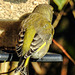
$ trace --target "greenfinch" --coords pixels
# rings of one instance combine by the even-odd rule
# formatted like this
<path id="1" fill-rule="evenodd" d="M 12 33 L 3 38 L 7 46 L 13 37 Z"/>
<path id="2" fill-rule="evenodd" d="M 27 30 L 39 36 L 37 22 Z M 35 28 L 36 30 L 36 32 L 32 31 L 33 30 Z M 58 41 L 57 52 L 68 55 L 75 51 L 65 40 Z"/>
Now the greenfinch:
<path id="1" fill-rule="evenodd" d="M 28 64 L 30 57 L 35 59 L 37 58 L 41 58 L 47 53 L 50 46 L 51 45 L 54 33 L 54 27 L 52 25 L 53 9 L 52 6 L 51 6 L 47 4 L 41 4 L 37 6 L 36 6 L 32 13 L 25 19 L 22 21 L 21 26 L 21 31 L 19 33 L 19 38 L 18 42 L 16 46 L 16 51 L 19 58 L 20 56 L 20 58 L 17 68 L 15 69 L 15 73 L 18 71 L 20 71 L 22 75 L 26 75 L 27 71 L 26 68 Z"/>

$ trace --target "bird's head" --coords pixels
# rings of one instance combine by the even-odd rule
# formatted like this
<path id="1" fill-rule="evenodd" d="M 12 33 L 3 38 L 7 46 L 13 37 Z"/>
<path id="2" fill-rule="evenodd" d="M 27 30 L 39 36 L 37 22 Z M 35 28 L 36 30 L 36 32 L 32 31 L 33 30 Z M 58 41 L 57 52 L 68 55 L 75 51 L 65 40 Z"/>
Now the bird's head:
<path id="1" fill-rule="evenodd" d="M 33 13 L 39 13 L 44 15 L 45 16 L 46 14 L 47 19 L 52 22 L 53 12 L 53 7 L 51 5 L 45 4 L 39 4 L 38 7 L 37 5 L 33 11 Z"/>

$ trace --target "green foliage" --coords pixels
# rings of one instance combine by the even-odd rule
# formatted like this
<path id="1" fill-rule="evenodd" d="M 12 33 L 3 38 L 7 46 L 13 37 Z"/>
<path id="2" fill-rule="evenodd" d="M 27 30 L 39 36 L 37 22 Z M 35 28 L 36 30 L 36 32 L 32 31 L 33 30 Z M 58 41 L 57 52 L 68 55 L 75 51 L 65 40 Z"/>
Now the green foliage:
<path id="1" fill-rule="evenodd" d="M 62 10 L 62 9 L 66 3 L 68 1 L 66 0 L 53 0 L 56 5 L 58 6 L 58 10 Z"/>

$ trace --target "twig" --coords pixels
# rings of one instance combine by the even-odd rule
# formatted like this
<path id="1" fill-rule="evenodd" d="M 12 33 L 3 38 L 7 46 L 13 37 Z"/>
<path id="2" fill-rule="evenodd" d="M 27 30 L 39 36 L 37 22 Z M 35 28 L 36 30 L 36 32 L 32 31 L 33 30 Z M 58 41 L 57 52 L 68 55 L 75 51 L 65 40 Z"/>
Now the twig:
<path id="1" fill-rule="evenodd" d="M 3 62 L 5 63 L 1 63 L 1 71 L 3 72 L 7 72 L 9 68 L 9 62 Z M 2 73 L 1 75 L 3 75 Z M 6 73 L 5 75 L 7 75 Z"/>
<path id="2" fill-rule="evenodd" d="M 74 63 L 75 66 L 75 62 L 68 53 L 67 53 L 65 49 L 53 39 L 54 44 L 59 47 L 66 56 Z"/>
<path id="3" fill-rule="evenodd" d="M 57 27 L 58 24 L 62 16 L 64 11 L 60 11 L 62 12 L 58 13 L 58 15 L 56 19 L 53 24 L 54 28 Z"/>
<path id="4" fill-rule="evenodd" d="M 40 68 L 40 65 L 36 62 L 31 62 L 34 69 L 35 69 L 36 73 L 40 74 L 41 75 L 45 75 L 46 74 L 46 70 L 44 68 Z"/>
<path id="5" fill-rule="evenodd" d="M 67 57 L 64 57 L 63 60 L 61 72 L 61 75 L 67 75 L 67 70 L 69 61 Z"/>
<path id="6" fill-rule="evenodd" d="M 68 0 L 68 1 L 71 6 L 72 9 L 74 6 L 74 2 L 72 0 Z"/>

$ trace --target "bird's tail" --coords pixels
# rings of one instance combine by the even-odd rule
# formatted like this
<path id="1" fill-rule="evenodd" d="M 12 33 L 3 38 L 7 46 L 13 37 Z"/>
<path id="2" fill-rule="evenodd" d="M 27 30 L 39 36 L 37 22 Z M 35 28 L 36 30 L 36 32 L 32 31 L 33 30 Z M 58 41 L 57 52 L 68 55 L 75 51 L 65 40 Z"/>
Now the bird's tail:
<path id="1" fill-rule="evenodd" d="M 19 63 L 17 68 L 15 69 L 15 73 L 19 71 L 20 71 L 21 75 L 27 75 L 27 71 L 28 73 L 27 68 L 29 61 L 30 57 L 29 56 L 26 60 L 23 56 L 21 57 L 20 58 Z"/>

